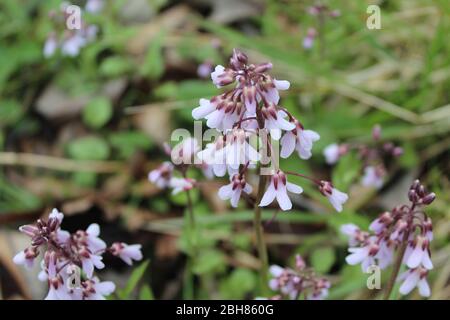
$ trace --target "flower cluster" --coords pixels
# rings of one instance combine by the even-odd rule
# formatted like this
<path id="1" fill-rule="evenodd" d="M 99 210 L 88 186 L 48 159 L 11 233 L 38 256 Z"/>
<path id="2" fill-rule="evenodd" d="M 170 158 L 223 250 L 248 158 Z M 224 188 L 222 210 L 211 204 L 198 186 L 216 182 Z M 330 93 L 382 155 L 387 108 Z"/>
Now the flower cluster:
<path id="1" fill-rule="evenodd" d="M 44 44 L 43 53 L 46 58 L 52 57 L 59 48 L 62 55 L 73 57 L 77 56 L 82 48 L 95 40 L 98 32 L 98 26 L 91 24 L 86 24 L 83 20 L 81 23 L 80 29 L 68 30 L 66 29 L 60 37 L 54 30 L 49 34 Z M 56 30 L 61 29 L 61 25 L 68 19 L 67 8 L 70 5 L 66 2 L 63 2 L 60 7 L 61 15 L 56 14 L 53 10 L 49 15 L 55 25 L 54 28 Z M 103 0 L 90 0 L 86 2 L 85 11 L 95 14 L 101 11 L 104 4 Z"/>
<path id="2" fill-rule="evenodd" d="M 417 286 L 421 295 L 426 297 L 430 295 L 430 290 L 426 278 L 428 273 L 433 267 L 430 257 L 430 243 L 433 239 L 432 224 L 431 220 L 421 208 L 430 204 L 435 198 L 435 193 L 427 193 L 423 185 L 417 179 L 412 185 L 408 194 L 411 204 L 396 207 L 390 212 L 385 212 L 372 222 L 369 228 L 371 232 L 361 231 L 356 225 L 348 224 L 342 226 L 341 231 L 349 237 L 350 254 L 346 258 L 347 263 L 353 265 L 361 263 L 364 273 L 370 265 L 378 265 L 382 270 L 393 263 L 395 251 L 399 251 L 400 261 L 410 269 L 398 277 L 398 281 L 403 281 L 399 292 L 405 296 Z"/>
<path id="3" fill-rule="evenodd" d="M 269 270 L 272 278 L 269 282 L 269 287 L 274 291 L 279 292 L 279 294 L 270 299 L 280 299 L 286 297 L 292 300 L 298 300 L 301 296 L 305 299 L 310 300 L 320 300 L 326 298 L 328 294 L 328 290 L 330 287 L 330 282 L 326 279 L 322 277 L 318 277 L 312 269 L 306 267 L 305 263 L 301 256 L 297 255 L 295 258 L 296 262 L 295 269 L 283 268 L 277 265 L 272 265 Z"/>
<path id="4" fill-rule="evenodd" d="M 230 199 L 232 207 L 236 207 L 242 191 L 250 193 L 252 188 L 246 181 L 249 169 L 256 168 L 257 164 L 266 165 L 262 160 L 274 159 L 276 151 L 273 147 L 272 141 L 279 141 L 281 146 L 280 156 L 287 159 L 295 150 L 301 159 L 309 159 L 312 155 L 313 143 L 321 137 L 314 131 L 305 129 L 304 125 L 287 110 L 279 105 L 281 91 L 289 89 L 290 83 L 285 80 L 278 80 L 267 73 L 272 67 L 271 63 L 252 64 L 248 62 L 248 56 L 235 48 L 228 67 L 217 65 L 211 75 L 212 82 L 219 88 L 232 85 L 230 89 L 210 99 L 200 99 L 200 105 L 192 111 L 193 118 L 197 120 L 205 118 L 208 127 L 216 130 L 216 137 L 214 141 L 206 145 L 204 149 L 197 153 L 197 157 L 204 166 L 209 166 L 209 170 L 216 176 L 221 177 L 228 173 L 231 182 L 219 191 L 219 196 L 223 199 Z M 288 182 L 287 174 L 297 175 L 312 180 L 338 211 L 342 210 L 342 204 L 347 200 L 347 196 L 334 190 L 330 182 L 318 181 L 300 174 L 284 172 L 278 167 L 274 167 L 267 173 L 270 177 L 269 186 L 260 200 L 259 206 L 266 206 L 270 204 L 276 199 L 279 206 L 282 210 L 290 210 L 292 205 L 287 192 L 299 194 L 303 191 L 301 187 Z M 259 152 L 255 146 L 259 143 L 260 148 Z M 329 187 L 324 189 L 324 183 Z"/>
<path id="5" fill-rule="evenodd" d="M 109 248 L 100 237 L 100 227 L 96 224 L 92 224 L 85 230 L 79 230 L 72 234 L 62 229 L 61 225 L 64 215 L 54 208 L 46 221 L 39 219 L 35 225 L 24 225 L 18 229 L 31 238 L 31 245 L 16 255 L 13 260 L 16 264 L 31 268 L 42 250 L 43 256 L 41 263 L 42 269 L 38 276 L 39 280 L 48 282 L 49 291 L 46 299 L 51 300 L 99 300 L 104 299 L 116 289 L 113 282 L 107 281 L 101 282 L 94 274 L 94 269 L 104 269 L 103 254 L 107 252 L 118 257 L 131 266 L 133 260 L 137 261 L 142 259 L 141 245 L 129 245 L 120 242 L 114 243 Z"/>
<path id="6" fill-rule="evenodd" d="M 342 144 L 332 144 L 326 147 L 323 152 L 327 163 L 331 165 L 337 163 L 342 156 L 353 150 L 357 150 L 360 157 L 363 163 L 363 176 L 361 180 L 362 185 L 378 189 L 382 187 L 387 170 L 386 165 L 390 159 L 398 157 L 403 154 L 403 149 L 392 142 L 389 141 L 381 142 L 381 126 L 375 125 L 372 131 L 372 143 L 366 144 L 362 143 Z"/>

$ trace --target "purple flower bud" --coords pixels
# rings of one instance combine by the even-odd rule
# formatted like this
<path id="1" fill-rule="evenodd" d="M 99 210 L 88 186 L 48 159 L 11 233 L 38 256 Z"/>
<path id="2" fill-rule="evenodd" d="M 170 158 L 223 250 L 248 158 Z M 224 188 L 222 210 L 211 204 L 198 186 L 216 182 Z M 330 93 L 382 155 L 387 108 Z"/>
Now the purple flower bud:
<path id="1" fill-rule="evenodd" d="M 417 193 L 414 189 L 411 189 L 408 194 L 408 197 L 410 201 L 414 203 L 418 201 L 419 199 L 419 197 Z"/>
<path id="2" fill-rule="evenodd" d="M 432 193 L 427 194 L 426 196 L 422 198 L 422 203 L 426 205 L 428 205 L 432 203 L 435 199 L 436 197 L 435 193 L 432 192 Z"/>
<path id="3" fill-rule="evenodd" d="M 399 147 L 395 147 L 392 151 L 392 155 L 395 157 L 397 157 L 403 154 L 403 148 Z"/>

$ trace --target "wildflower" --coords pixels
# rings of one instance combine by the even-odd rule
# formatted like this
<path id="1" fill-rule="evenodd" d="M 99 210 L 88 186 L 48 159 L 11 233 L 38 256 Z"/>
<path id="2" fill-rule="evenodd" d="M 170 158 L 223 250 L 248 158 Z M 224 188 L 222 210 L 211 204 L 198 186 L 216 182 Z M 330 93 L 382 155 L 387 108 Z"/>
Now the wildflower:
<path id="1" fill-rule="evenodd" d="M 104 6 L 104 0 L 87 0 L 85 7 L 85 10 L 90 13 L 96 14 L 102 11 L 102 10 Z"/>
<path id="2" fill-rule="evenodd" d="M 172 177 L 174 166 L 169 162 L 164 162 L 164 163 L 160 165 L 157 169 L 153 170 L 149 173 L 149 180 L 153 183 L 155 183 L 158 187 L 163 189 L 169 186 Z"/>
<path id="3" fill-rule="evenodd" d="M 259 205 L 260 207 L 266 206 L 273 202 L 274 199 L 276 199 L 281 209 L 285 211 L 292 209 L 292 203 L 288 196 L 287 191 L 297 194 L 301 194 L 304 190 L 299 186 L 294 184 L 287 181 L 287 177 L 281 170 L 277 170 L 271 177 L 269 186 L 263 196 Z"/>
<path id="4" fill-rule="evenodd" d="M 332 145 L 328 145 L 324 150 L 323 153 L 326 159 L 327 164 L 336 164 L 339 159 L 341 155 L 340 154 L 340 149 L 338 144 L 330 144 Z"/>
<path id="5" fill-rule="evenodd" d="M 411 269 L 405 272 L 398 277 L 398 281 L 403 281 L 402 285 L 401 285 L 399 290 L 401 294 L 406 295 L 410 293 L 415 287 L 418 287 L 420 296 L 427 297 L 431 296 L 431 291 L 428 283 L 426 277 L 428 273 L 428 269 L 421 267 Z"/>
<path id="6" fill-rule="evenodd" d="M 205 61 L 198 66 L 197 71 L 197 75 L 201 78 L 206 78 L 211 74 L 212 70 L 212 65 L 210 61 Z"/>
<path id="7" fill-rule="evenodd" d="M 54 55 L 58 47 L 58 42 L 54 33 L 51 33 L 47 38 L 44 45 L 43 54 L 45 58 L 48 58 Z"/>
<path id="8" fill-rule="evenodd" d="M 406 248 L 397 258 L 399 262 L 404 264 L 410 269 L 398 277 L 398 281 L 403 281 L 400 290 L 400 294 L 408 294 L 417 286 L 422 296 L 430 296 L 430 290 L 426 280 L 426 276 L 433 266 L 430 256 L 430 243 L 433 239 L 431 219 L 420 209 L 428 204 L 436 196 L 432 193 L 427 193 L 423 185 L 417 179 L 411 186 L 408 194 L 411 205 L 397 206 L 390 211 L 384 212 L 372 222 L 369 228 L 375 234 L 363 236 L 358 236 L 359 232 L 356 226 L 348 226 L 342 227 L 341 231 L 350 237 L 349 248 L 350 255 L 346 257 L 346 262 L 352 265 L 361 263 L 364 271 L 371 264 L 378 265 L 382 270 L 394 262 L 395 251 L 401 247 Z"/>
<path id="9" fill-rule="evenodd" d="M 222 200 L 226 200 L 230 199 L 231 204 L 233 207 L 237 207 L 238 202 L 240 198 L 242 192 L 249 194 L 252 192 L 252 187 L 246 181 L 244 175 L 236 174 L 230 179 L 230 183 L 220 188 L 218 194 Z"/>
<path id="10" fill-rule="evenodd" d="M 327 181 L 321 181 L 320 184 L 320 190 L 323 195 L 327 197 L 329 201 L 335 209 L 336 211 L 341 212 L 343 208 L 343 204 L 348 200 L 348 196 L 347 194 L 340 191 L 333 187 L 331 183 Z"/>
<path id="11" fill-rule="evenodd" d="M 127 244 L 122 242 L 114 242 L 110 248 L 111 253 L 116 256 L 120 258 L 126 263 L 131 266 L 133 264 L 133 260 L 138 261 L 142 260 L 142 255 L 141 248 L 142 246 L 138 244 L 130 245 Z"/>
<path id="12" fill-rule="evenodd" d="M 55 209 L 50 214 L 47 221 L 39 219 L 35 225 L 26 225 L 19 228 L 20 231 L 31 237 L 32 245 L 17 254 L 13 260 L 16 264 L 30 265 L 39 255 L 39 250 L 43 252 L 44 259 L 40 262 L 41 268 L 38 279 L 42 281 L 47 281 L 49 289 L 46 300 L 62 300 L 101 299 L 113 292 L 115 287 L 112 282 L 101 282 L 94 274 L 94 268 L 100 269 L 104 268 L 103 257 L 104 252 L 114 252 L 126 262 L 131 262 L 127 259 L 139 260 L 143 258 L 140 252 L 140 245 L 130 245 L 122 244 L 119 251 L 117 243 L 112 248 L 107 248 L 106 244 L 100 237 L 100 227 L 96 224 L 91 224 L 85 231 L 79 230 L 72 234 L 60 228 L 64 214 Z M 80 287 L 73 287 L 72 283 L 74 272 L 81 269 L 86 277 L 83 281 L 79 278 Z"/>
<path id="13" fill-rule="evenodd" d="M 312 155 L 311 150 L 314 142 L 319 140 L 320 136 L 315 131 L 309 130 L 304 130 L 298 121 L 295 121 L 295 128 L 291 131 L 286 133 L 281 140 L 281 145 L 282 147 L 280 155 L 283 158 L 287 158 L 291 155 L 294 150 L 297 150 L 298 154 L 301 159 L 309 159 Z"/>
<path id="14" fill-rule="evenodd" d="M 191 190 L 194 186 L 196 181 L 194 179 L 186 178 L 182 178 L 172 177 L 169 183 L 169 187 L 173 188 L 172 193 L 173 195 L 177 194 L 182 191 L 186 191 Z"/>
<path id="15" fill-rule="evenodd" d="M 296 255 L 296 265 L 295 269 L 287 268 L 283 268 L 277 265 L 272 265 L 269 270 L 271 277 L 269 282 L 269 286 L 272 290 L 280 293 L 281 294 L 276 296 L 278 300 L 284 296 L 292 300 L 297 300 L 302 294 L 306 300 L 318 300 L 326 298 L 328 294 L 328 290 L 330 287 L 330 283 L 327 279 L 317 276 L 313 270 L 307 267 L 300 255 Z"/>
<path id="16" fill-rule="evenodd" d="M 376 168 L 372 166 L 368 166 L 364 168 L 364 175 L 362 179 L 362 184 L 365 186 L 370 186 L 379 189 L 381 188 L 383 184 L 383 180 L 382 173 Z"/>
<path id="17" fill-rule="evenodd" d="M 295 128 L 294 124 L 286 120 L 287 114 L 281 110 L 277 110 L 274 104 L 268 105 L 270 106 L 262 108 L 262 114 L 265 120 L 265 128 L 270 130 L 271 136 L 274 140 L 279 140 L 281 137 L 282 130 L 289 131 Z"/>
<path id="18" fill-rule="evenodd" d="M 199 150 L 198 140 L 190 137 L 185 139 L 174 147 L 172 150 L 171 155 L 172 162 L 177 165 L 184 164 L 193 164 L 193 158 Z"/>

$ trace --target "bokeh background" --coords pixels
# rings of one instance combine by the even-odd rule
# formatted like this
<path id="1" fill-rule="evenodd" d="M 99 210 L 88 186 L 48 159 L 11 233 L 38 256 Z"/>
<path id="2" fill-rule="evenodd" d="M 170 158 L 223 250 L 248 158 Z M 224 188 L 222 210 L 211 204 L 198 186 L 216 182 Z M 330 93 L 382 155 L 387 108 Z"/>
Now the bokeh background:
<path id="1" fill-rule="evenodd" d="M 52 57 L 44 57 L 43 48 L 49 34 L 65 37 L 65 26 L 58 18 L 61 1 L 3 0 L 0 4 L 0 298 L 43 298 L 46 285 L 36 280 L 36 272 L 28 272 L 12 263 L 12 255 L 26 246 L 28 240 L 16 230 L 18 226 L 46 216 L 54 206 L 66 214 L 64 229 L 77 230 L 97 221 L 101 226 L 103 238 L 108 242 L 119 241 L 142 243 L 146 262 L 130 269 L 119 262 L 107 259 L 108 270 L 100 273 L 103 279 L 116 281 L 118 289 L 115 299 L 233 298 L 253 298 L 259 294 L 257 276 L 258 262 L 253 243 L 251 208 L 244 202 L 235 211 L 217 197 L 217 190 L 225 181 L 208 181 L 193 192 L 195 213 L 201 230 L 201 253 L 193 265 L 194 281 L 186 281 L 185 233 L 183 215 L 187 201 L 184 194 L 173 196 L 148 182 L 147 173 L 167 158 L 161 148 L 174 128 L 194 129 L 191 111 L 201 97 L 211 97 L 219 92 L 207 77 L 209 68 L 217 64 L 226 64 L 233 48 L 240 48 L 255 62 L 272 61 L 274 76 L 291 81 L 291 89 L 282 96 L 282 103 L 308 127 L 320 133 L 321 139 L 314 147 L 312 160 L 300 161 L 295 155 L 282 163 L 283 168 L 307 173 L 332 180 L 338 188 L 349 193 L 350 199 L 343 213 L 335 213 L 326 202 L 311 186 L 300 180 L 306 192 L 295 199 L 294 211 L 280 214 L 266 228 L 270 261 L 284 266 L 292 265 L 294 254 L 299 253 L 319 272 L 332 280 L 330 299 L 369 299 L 381 297 L 380 291 L 366 289 L 366 277 L 359 267 L 345 265 L 346 241 L 339 233 L 339 225 L 352 221 L 364 228 L 381 212 L 407 201 L 406 193 L 411 182 L 417 177 L 438 196 L 428 210 L 434 225 L 435 239 L 432 244 L 432 257 L 435 267 L 429 274 L 433 299 L 450 299 L 449 131 L 450 127 L 450 2 L 446 0 L 429 1 L 413 0 L 380 1 L 342 0 L 321 2 L 341 14 L 321 22 L 307 11 L 316 1 L 210 0 L 171 1 L 167 0 L 106 0 L 103 10 L 97 14 L 83 13 L 83 21 L 98 28 L 95 38 L 72 57 L 63 55 L 58 49 Z M 336 166 L 327 166 L 322 155 L 323 148 L 332 142 L 368 142 L 375 123 L 382 126 L 382 138 L 403 146 L 404 154 L 390 166 L 384 187 L 378 191 L 360 186 L 361 163 L 356 153 L 347 154 Z M 381 7 L 382 30 L 369 30 L 366 26 L 368 4 L 377 4 Z M 310 27 L 319 31 L 310 48 L 303 46 Z M 270 220 L 274 212 L 264 211 L 264 219 Z M 382 274 L 382 282 L 388 280 L 389 270 Z M 85 1 L 72 1 L 84 8 Z M 419 298 L 414 292 L 408 298 Z"/>

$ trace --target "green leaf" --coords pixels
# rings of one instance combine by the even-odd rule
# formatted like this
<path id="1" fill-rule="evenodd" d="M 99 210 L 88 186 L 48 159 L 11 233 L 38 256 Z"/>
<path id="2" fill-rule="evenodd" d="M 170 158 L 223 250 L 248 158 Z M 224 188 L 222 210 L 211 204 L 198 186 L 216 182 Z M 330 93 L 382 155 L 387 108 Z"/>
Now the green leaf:
<path id="1" fill-rule="evenodd" d="M 111 118 L 113 114 L 112 106 L 108 98 L 102 97 L 97 98 L 92 100 L 87 104 L 83 110 L 83 115 L 82 113 L 84 123 L 90 127 L 96 129 L 100 128 L 106 124 Z"/>
<path id="2" fill-rule="evenodd" d="M 217 272 L 221 272 L 225 270 L 226 264 L 226 259 L 225 255 L 221 252 L 217 250 L 209 249 L 201 252 L 194 263 L 193 270 L 194 273 L 199 275 Z"/>
<path id="3" fill-rule="evenodd" d="M 149 264 L 149 260 L 147 260 L 134 269 L 129 279 L 127 284 L 124 289 L 119 291 L 118 294 L 119 298 L 123 300 L 130 299 L 131 294 L 135 289 L 145 273 Z"/>
<path id="4" fill-rule="evenodd" d="M 358 177 L 361 169 L 361 162 L 358 158 L 355 153 L 349 153 L 341 157 L 337 165 L 333 171 L 332 180 L 334 186 L 343 191 L 348 190 L 353 181 Z"/>
<path id="5" fill-rule="evenodd" d="M 68 153 L 71 158 L 79 160 L 104 160 L 109 157 L 110 151 L 108 144 L 101 138 L 93 136 L 86 137 L 80 138 L 72 142 L 68 146 Z"/>
<path id="6" fill-rule="evenodd" d="M 114 56 L 108 58 L 103 61 L 101 65 L 99 70 L 101 75 L 108 77 L 117 77 L 127 73 L 128 72 L 132 69 L 132 62 L 127 59 L 120 56 Z"/>
<path id="7" fill-rule="evenodd" d="M 245 298 L 245 295 L 249 293 L 255 289 L 257 282 L 255 273 L 247 269 L 239 268 L 234 270 L 228 278 L 223 281 L 220 285 L 220 289 L 221 295 L 223 299 L 241 299 Z"/>
<path id="8" fill-rule="evenodd" d="M 311 264 L 317 272 L 321 273 L 325 273 L 329 271 L 333 265 L 336 259 L 335 253 L 332 247 L 324 247 L 326 248 L 321 248 L 314 251 L 311 256 Z"/>
<path id="9" fill-rule="evenodd" d="M 139 295 L 139 299 L 142 300 L 154 300 L 154 296 L 152 291 L 149 285 L 145 284 L 147 285 L 143 285 L 140 291 Z"/>

